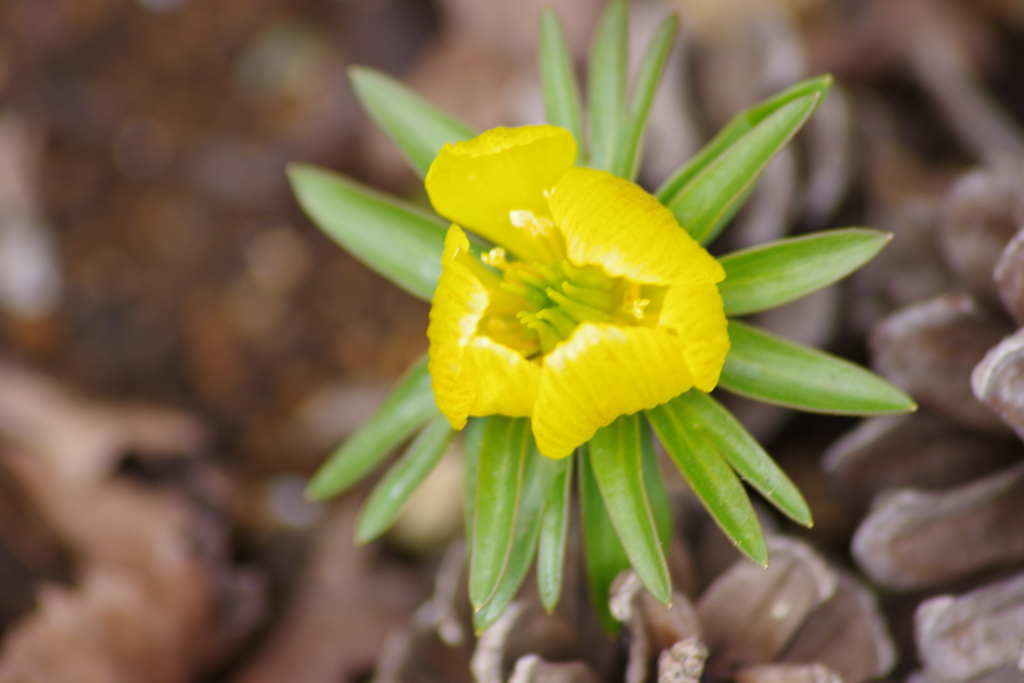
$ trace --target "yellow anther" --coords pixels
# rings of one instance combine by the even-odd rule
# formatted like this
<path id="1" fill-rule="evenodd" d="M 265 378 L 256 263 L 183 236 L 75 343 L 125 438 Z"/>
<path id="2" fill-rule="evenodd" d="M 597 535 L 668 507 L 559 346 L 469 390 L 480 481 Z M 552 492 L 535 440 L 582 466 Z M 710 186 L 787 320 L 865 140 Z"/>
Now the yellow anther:
<path id="1" fill-rule="evenodd" d="M 508 266 L 507 256 L 504 248 L 500 247 L 496 247 L 482 255 L 481 260 L 487 265 L 504 271 Z"/>
<path id="2" fill-rule="evenodd" d="M 514 210 L 509 212 L 509 219 L 513 226 L 525 231 L 530 236 L 531 240 L 541 251 L 549 262 L 557 261 L 564 258 L 565 252 L 561 234 L 550 218 L 536 216 L 533 212 L 526 210 Z"/>
<path id="3" fill-rule="evenodd" d="M 650 304 L 650 300 L 646 299 L 638 299 L 633 302 L 631 313 L 638 320 L 643 320 L 644 318 L 646 307 Z"/>
<path id="4" fill-rule="evenodd" d="M 536 236 L 547 236 L 553 233 L 554 223 L 549 219 L 535 216 L 532 212 L 525 210 L 515 210 L 510 212 L 510 220 L 515 227 L 529 230 L 530 234 Z"/>
<path id="5" fill-rule="evenodd" d="M 509 215 L 510 220 L 513 225 L 518 228 L 524 228 L 528 227 L 534 218 L 534 216 L 532 212 L 524 210 L 512 210 Z"/>
<path id="6" fill-rule="evenodd" d="M 625 290 L 623 299 L 623 310 L 630 314 L 638 320 L 644 320 L 645 310 L 651 303 L 649 299 L 640 298 L 641 292 L 639 283 L 631 283 Z"/>

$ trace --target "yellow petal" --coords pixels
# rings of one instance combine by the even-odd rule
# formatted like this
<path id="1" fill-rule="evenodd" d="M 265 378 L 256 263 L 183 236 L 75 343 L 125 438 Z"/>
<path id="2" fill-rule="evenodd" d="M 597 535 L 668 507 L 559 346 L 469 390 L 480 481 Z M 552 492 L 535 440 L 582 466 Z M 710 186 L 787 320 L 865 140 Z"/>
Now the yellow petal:
<path id="1" fill-rule="evenodd" d="M 683 343 L 686 362 L 693 376 L 694 385 L 699 389 L 706 392 L 710 391 L 717 385 L 720 373 L 730 346 L 721 295 L 716 284 L 672 285 L 666 293 L 659 322 L 661 326 L 675 329 Z"/>
<path id="2" fill-rule="evenodd" d="M 685 347 L 680 337 L 665 330 L 642 327 L 623 327 L 604 324 L 582 323 L 569 338 L 544 357 L 538 397 L 532 420 L 532 427 L 540 452 L 549 457 L 558 458 L 567 456 L 577 447 L 590 439 L 598 428 L 609 424 L 621 415 L 652 408 L 688 390 L 692 385 L 692 378 L 684 359 Z"/>
<path id="3" fill-rule="evenodd" d="M 436 404 L 455 429 L 462 429 L 469 415 L 484 415 L 498 413 L 515 416 L 528 416 L 536 398 L 540 375 L 540 367 L 513 351 L 477 334 L 477 329 L 489 303 L 488 291 L 468 267 L 460 262 L 459 256 L 469 250 L 469 243 L 463 231 L 453 224 L 448 231 L 442 261 L 442 271 L 433 300 L 427 333 L 430 343 L 428 366 Z"/>
<path id="4" fill-rule="evenodd" d="M 447 234 L 442 260 L 442 272 L 433 298 L 427 334 L 430 341 L 428 367 L 432 380 L 432 386 L 437 406 L 448 418 L 454 428 L 460 429 L 464 426 L 475 394 L 469 384 L 461 380 L 465 351 L 475 334 L 480 320 L 488 305 L 487 291 L 474 275 L 456 259 L 460 252 L 469 250 L 469 243 L 463 231 L 453 224 Z"/>
<path id="5" fill-rule="evenodd" d="M 679 283 L 714 283 L 724 279 L 724 271 L 720 264 L 679 225 L 671 211 L 637 185 L 602 171 L 579 168 L 569 172 L 558 182 L 550 198 L 551 211 L 565 238 L 568 256 L 573 265 L 601 265 L 609 275 L 627 278 L 638 283 L 667 285 Z"/>
<path id="6" fill-rule="evenodd" d="M 469 415 L 480 416 L 498 414 L 516 417 L 531 416 L 536 401 L 542 369 L 538 363 L 525 359 L 521 354 L 480 334 L 472 340 L 464 357 L 464 368 L 461 379 L 472 387 L 474 398 L 469 410 Z"/>
<path id="7" fill-rule="evenodd" d="M 545 256 L 531 241 L 527 232 L 512 225 L 509 213 L 513 211 L 528 211 L 540 218 L 550 218 L 546 195 L 564 174 L 573 167 L 576 157 L 576 142 L 567 130 L 549 125 L 490 129 L 472 140 L 447 144 L 440 150 L 425 179 L 426 190 L 435 209 L 438 213 L 504 247 L 522 259 L 543 260 Z"/>

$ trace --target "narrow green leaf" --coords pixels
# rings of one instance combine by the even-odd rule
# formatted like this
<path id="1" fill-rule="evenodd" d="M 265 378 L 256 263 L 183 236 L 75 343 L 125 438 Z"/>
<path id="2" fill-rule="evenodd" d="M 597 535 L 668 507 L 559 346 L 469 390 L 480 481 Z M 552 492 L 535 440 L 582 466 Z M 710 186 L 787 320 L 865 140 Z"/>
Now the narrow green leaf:
<path id="1" fill-rule="evenodd" d="M 441 270 L 441 259 L 447 227 L 441 220 L 409 204 L 396 200 L 347 178 L 315 166 L 303 164 L 292 164 L 287 171 L 300 205 L 311 220 L 335 241 L 374 270 L 415 296 L 428 301 L 432 298 Z"/>
<path id="2" fill-rule="evenodd" d="M 768 551 L 762 529 L 744 488 L 723 456 L 721 445 L 699 420 L 678 408 L 678 398 L 645 412 L 669 455 L 716 522 L 737 548 L 755 562 L 764 565 L 768 559 Z"/>
<path id="3" fill-rule="evenodd" d="M 808 505 L 795 485 L 768 454 L 731 413 L 708 394 L 693 389 L 670 401 L 671 409 L 684 423 L 701 425 L 703 429 L 715 443 L 720 453 L 738 474 L 778 509 L 794 521 L 808 527 L 812 525 L 812 517 Z"/>
<path id="4" fill-rule="evenodd" d="M 477 476 L 484 431 L 489 418 L 485 417 L 470 418 L 463 432 L 464 480 L 464 535 L 468 562 L 472 547 L 472 532 L 474 524 L 475 514 Z"/>
<path id="5" fill-rule="evenodd" d="M 706 167 L 666 204 L 673 212 L 680 224 L 699 242 L 706 244 L 713 240 L 725 224 L 725 219 L 737 206 L 778 151 L 785 146 L 811 115 L 817 106 L 820 98 L 817 94 L 796 99 L 779 108 L 732 145 Z"/>
<path id="6" fill-rule="evenodd" d="M 361 511 L 356 527 L 356 543 L 364 544 L 376 539 L 390 527 L 408 499 L 435 467 L 444 454 L 455 433 L 445 416 L 439 415 L 431 420 L 402 456 L 377 484 Z"/>
<path id="7" fill-rule="evenodd" d="M 655 194 L 662 203 L 667 205 L 671 201 L 702 171 L 737 141 L 775 111 L 796 99 L 810 95 L 819 95 L 819 103 L 825 99 L 834 80 L 830 74 L 806 79 L 738 114 L 709 142 L 658 188 Z"/>
<path id="8" fill-rule="evenodd" d="M 351 83 L 360 102 L 372 118 L 396 144 L 411 166 L 421 177 L 425 176 L 437 153 L 445 143 L 471 139 L 476 135 L 472 128 L 450 116 L 424 99 L 399 81 L 371 68 L 352 66 L 348 70 Z"/>
<path id="9" fill-rule="evenodd" d="M 537 552 L 538 539 L 541 534 L 546 497 L 559 462 L 542 456 L 531 439 L 524 475 L 522 494 L 506 570 L 493 597 L 474 613 L 474 626 L 478 633 L 487 628 L 497 620 L 515 597 L 525 578 Z"/>
<path id="10" fill-rule="evenodd" d="M 639 414 L 619 417 L 615 422 L 598 430 L 590 442 L 590 456 L 594 471 L 604 502 L 620 540 L 637 574 L 654 597 L 666 604 L 671 600 L 671 580 L 644 480 L 642 434 L 644 430 Z"/>
<path id="11" fill-rule="evenodd" d="M 653 437 L 649 426 L 646 420 L 642 424 L 641 437 L 642 463 L 644 484 L 650 504 L 662 550 L 667 556 L 672 538 L 672 513 L 668 493 L 658 464 L 658 460 L 653 441 Z"/>
<path id="12" fill-rule="evenodd" d="M 469 582 L 470 599 L 476 609 L 486 605 L 494 595 L 507 568 L 522 493 L 525 470 L 532 441 L 529 419 L 491 416 L 485 426 L 478 467 L 476 499 Z"/>
<path id="13" fill-rule="evenodd" d="M 584 546 L 584 557 L 591 601 L 599 621 L 608 634 L 616 633 L 621 625 L 610 612 L 610 593 L 612 584 L 620 572 L 630 568 L 630 561 L 619 539 L 603 500 L 590 459 L 589 446 L 585 445 L 578 450 L 580 507 Z"/>
<path id="14" fill-rule="evenodd" d="M 625 118 L 625 99 L 627 74 L 628 26 L 628 8 L 625 0 L 610 0 L 602 14 L 591 50 L 588 84 L 588 102 L 591 167 L 601 170 L 611 170 L 616 154 L 616 143 Z"/>
<path id="15" fill-rule="evenodd" d="M 785 340 L 738 321 L 729 320 L 730 349 L 721 375 L 720 386 L 732 392 L 765 402 L 812 412 L 858 415 L 871 415 L 901 413 L 915 410 L 916 406 L 910 397 L 878 376 L 859 366 L 818 350 Z"/>
<path id="16" fill-rule="evenodd" d="M 553 473 L 546 493 L 540 538 L 537 565 L 537 579 L 539 596 L 543 605 L 548 612 L 553 612 L 559 602 L 562 588 L 571 496 L 573 458 L 571 456 L 553 462 Z"/>
<path id="17" fill-rule="evenodd" d="M 406 372 L 375 414 L 336 451 L 317 472 L 306 489 L 306 496 L 313 500 L 324 500 L 347 490 L 361 479 L 380 462 L 400 443 L 408 438 L 427 421 L 438 414 L 431 388 L 431 379 L 427 369 L 427 359 L 425 355 Z"/>
<path id="18" fill-rule="evenodd" d="M 847 228 L 780 240 L 729 254 L 719 259 L 725 269 L 726 279 L 719 286 L 727 316 L 746 314 L 768 309 L 787 303 L 835 282 L 856 270 L 874 257 L 891 240 L 891 234 L 869 229 Z"/>
<path id="19" fill-rule="evenodd" d="M 572 57 L 561 22 L 553 9 L 549 7 L 542 10 L 539 31 L 539 65 L 547 123 L 565 128 L 570 131 L 577 142 L 578 148 L 577 164 L 586 163 L 586 140 L 584 135 L 582 122 L 580 90 Z"/>
<path id="20" fill-rule="evenodd" d="M 650 111 L 676 34 L 678 30 L 679 20 L 677 15 L 672 14 L 660 24 L 647 48 L 639 69 L 633 89 L 627 120 L 620 133 L 620 139 L 616 147 L 616 156 L 612 172 L 617 175 L 630 180 L 635 180 L 640 166 L 644 136 Z"/>

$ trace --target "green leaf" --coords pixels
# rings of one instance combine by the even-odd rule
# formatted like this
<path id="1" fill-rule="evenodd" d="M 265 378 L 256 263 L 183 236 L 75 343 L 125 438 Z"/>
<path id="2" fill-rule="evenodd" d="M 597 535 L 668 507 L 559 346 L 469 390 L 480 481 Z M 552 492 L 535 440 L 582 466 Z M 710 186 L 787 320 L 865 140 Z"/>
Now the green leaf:
<path id="1" fill-rule="evenodd" d="M 738 321 L 730 320 L 728 329 L 731 347 L 727 356 L 719 384 L 729 391 L 761 401 L 812 412 L 858 415 L 876 415 L 908 412 L 917 409 L 912 399 L 900 390 L 864 368 L 821 351 L 785 340 Z"/>
<path id="2" fill-rule="evenodd" d="M 489 417 L 470 418 L 463 432 L 464 478 L 464 535 L 466 544 L 468 561 L 472 546 L 472 533 L 475 515 L 477 476 L 484 432 Z"/>
<path id="3" fill-rule="evenodd" d="M 659 466 L 650 428 L 645 422 L 641 431 L 641 441 L 643 478 L 662 549 L 664 553 L 668 554 L 672 539 L 672 513 L 668 493 Z"/>
<path id="4" fill-rule="evenodd" d="M 808 505 L 795 485 L 768 454 L 731 413 L 710 396 L 694 388 L 672 400 L 670 408 L 683 424 L 699 424 L 703 430 L 716 445 L 719 452 L 739 475 L 750 484 L 778 509 L 794 521 L 808 527 L 812 526 L 812 517 Z"/>
<path id="5" fill-rule="evenodd" d="M 642 153 L 642 144 L 650 110 L 654 100 L 679 24 L 678 16 L 672 13 L 658 27 L 646 51 L 640 66 L 633 90 L 627 122 L 620 133 L 620 139 L 616 147 L 616 156 L 612 171 L 616 175 L 634 181 L 639 170 Z"/>
<path id="6" fill-rule="evenodd" d="M 447 226 L 436 217 L 409 204 L 396 200 L 347 178 L 315 166 L 303 164 L 289 165 L 288 173 L 293 189 L 303 210 L 331 238 L 374 270 L 415 296 L 428 301 L 432 298 L 441 270 L 441 262 Z"/>
<path id="7" fill-rule="evenodd" d="M 768 309 L 787 303 L 840 280 L 873 258 L 891 240 L 891 234 L 869 229 L 850 228 L 823 232 L 772 242 L 729 254 L 719 259 L 725 269 L 726 279 L 719 286 L 727 316 L 746 314 Z"/>
<path id="8" fill-rule="evenodd" d="M 445 416 L 439 415 L 429 422 L 394 466 L 390 469 L 376 486 L 360 512 L 355 534 L 357 543 L 364 544 L 376 539 L 390 527 L 408 499 L 435 467 L 444 454 L 455 433 Z"/>
<path id="9" fill-rule="evenodd" d="M 597 430 L 590 442 L 590 458 L 605 505 L 619 538 L 637 574 L 654 597 L 667 605 L 671 599 L 671 580 L 644 480 L 642 434 L 644 430 L 640 415 L 620 416 L 614 423 Z"/>
<path id="10" fill-rule="evenodd" d="M 484 430 L 477 475 L 477 486 L 469 581 L 470 600 L 477 609 L 487 604 L 495 594 L 506 571 L 512 546 L 528 457 L 532 443 L 529 419 L 491 416 Z"/>
<path id="11" fill-rule="evenodd" d="M 542 456 L 531 439 L 524 475 L 523 488 L 506 570 L 493 597 L 474 613 L 474 626 L 478 633 L 487 628 L 499 618 L 516 595 L 536 555 L 545 507 L 545 502 L 558 462 Z"/>
<path id="12" fill-rule="evenodd" d="M 547 123 L 568 129 L 578 143 L 577 163 L 581 164 L 586 162 L 586 141 L 583 130 L 581 113 L 582 109 L 579 86 L 571 53 L 562 25 L 553 9 L 545 8 L 541 14 L 539 34 L 539 65 Z"/>
<path id="13" fill-rule="evenodd" d="M 616 154 L 616 143 L 625 118 L 625 98 L 627 73 L 628 23 L 628 8 L 625 0 L 610 0 L 602 14 L 591 50 L 588 84 L 588 102 L 591 167 L 601 170 L 611 170 Z"/>
<path id="14" fill-rule="evenodd" d="M 830 74 L 806 79 L 738 114 L 706 145 L 659 187 L 655 194 L 662 203 L 667 205 L 702 171 L 737 141 L 775 111 L 796 99 L 810 95 L 819 95 L 819 103 L 825 99 L 834 80 Z"/>
<path id="15" fill-rule="evenodd" d="M 744 488 L 723 456 L 722 447 L 713 434 L 698 419 L 680 407 L 679 397 L 645 412 L 669 455 L 726 536 L 746 555 L 756 563 L 766 565 L 768 558 L 768 550 L 760 524 Z"/>
<path id="16" fill-rule="evenodd" d="M 630 568 L 630 561 L 620 541 L 604 503 L 591 463 L 588 444 L 578 450 L 579 474 L 578 480 L 584 547 L 584 557 L 591 601 L 599 621 L 607 634 L 615 634 L 621 625 L 610 612 L 610 593 L 612 584 L 620 572 Z"/>
<path id="17" fill-rule="evenodd" d="M 796 99 L 779 108 L 733 144 L 709 164 L 665 205 L 672 210 L 680 224 L 698 241 L 705 244 L 713 240 L 724 226 L 727 218 L 735 209 L 771 160 L 791 139 L 818 106 L 820 95 L 815 94 Z"/>
<path id="18" fill-rule="evenodd" d="M 445 143 L 471 139 L 476 135 L 472 128 L 450 116 L 424 99 L 399 81 L 371 68 L 352 66 L 348 70 L 351 83 L 360 102 L 372 118 L 396 144 L 412 167 L 421 177 L 425 176 L 438 152 Z"/>
<path id="19" fill-rule="evenodd" d="M 397 445 L 411 436 L 419 427 L 438 414 L 431 388 L 431 379 L 427 369 L 427 359 L 425 355 L 406 372 L 373 416 L 360 428 L 329 458 L 312 479 L 306 490 L 306 496 L 313 500 L 324 500 L 348 490 L 388 455 Z"/>
<path id="20" fill-rule="evenodd" d="M 562 587 L 569 518 L 569 507 L 571 499 L 572 471 L 573 458 L 571 456 L 553 462 L 553 472 L 545 497 L 537 565 L 537 579 L 539 596 L 544 607 L 549 613 L 553 612 L 559 601 Z"/>

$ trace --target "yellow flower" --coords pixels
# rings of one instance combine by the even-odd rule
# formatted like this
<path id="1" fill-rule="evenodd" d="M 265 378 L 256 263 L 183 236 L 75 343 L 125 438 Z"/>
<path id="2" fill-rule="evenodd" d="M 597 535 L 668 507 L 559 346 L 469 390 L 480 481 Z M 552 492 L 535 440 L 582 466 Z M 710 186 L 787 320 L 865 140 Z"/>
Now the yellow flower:
<path id="1" fill-rule="evenodd" d="M 730 344 L 718 284 L 724 277 L 723 267 L 680 227 L 671 212 L 639 186 L 602 171 L 574 167 L 577 145 L 568 130 L 546 125 L 490 130 L 472 140 L 445 145 L 427 173 L 426 188 L 435 210 L 454 222 L 447 235 L 440 278 L 429 317 L 429 366 L 437 405 L 457 430 L 464 426 L 468 417 L 495 414 L 530 418 L 540 453 L 556 459 L 567 455 L 621 415 L 654 407 L 694 387 L 709 392 L 717 383 Z M 460 225 L 498 245 L 488 251 L 470 243 Z"/>

